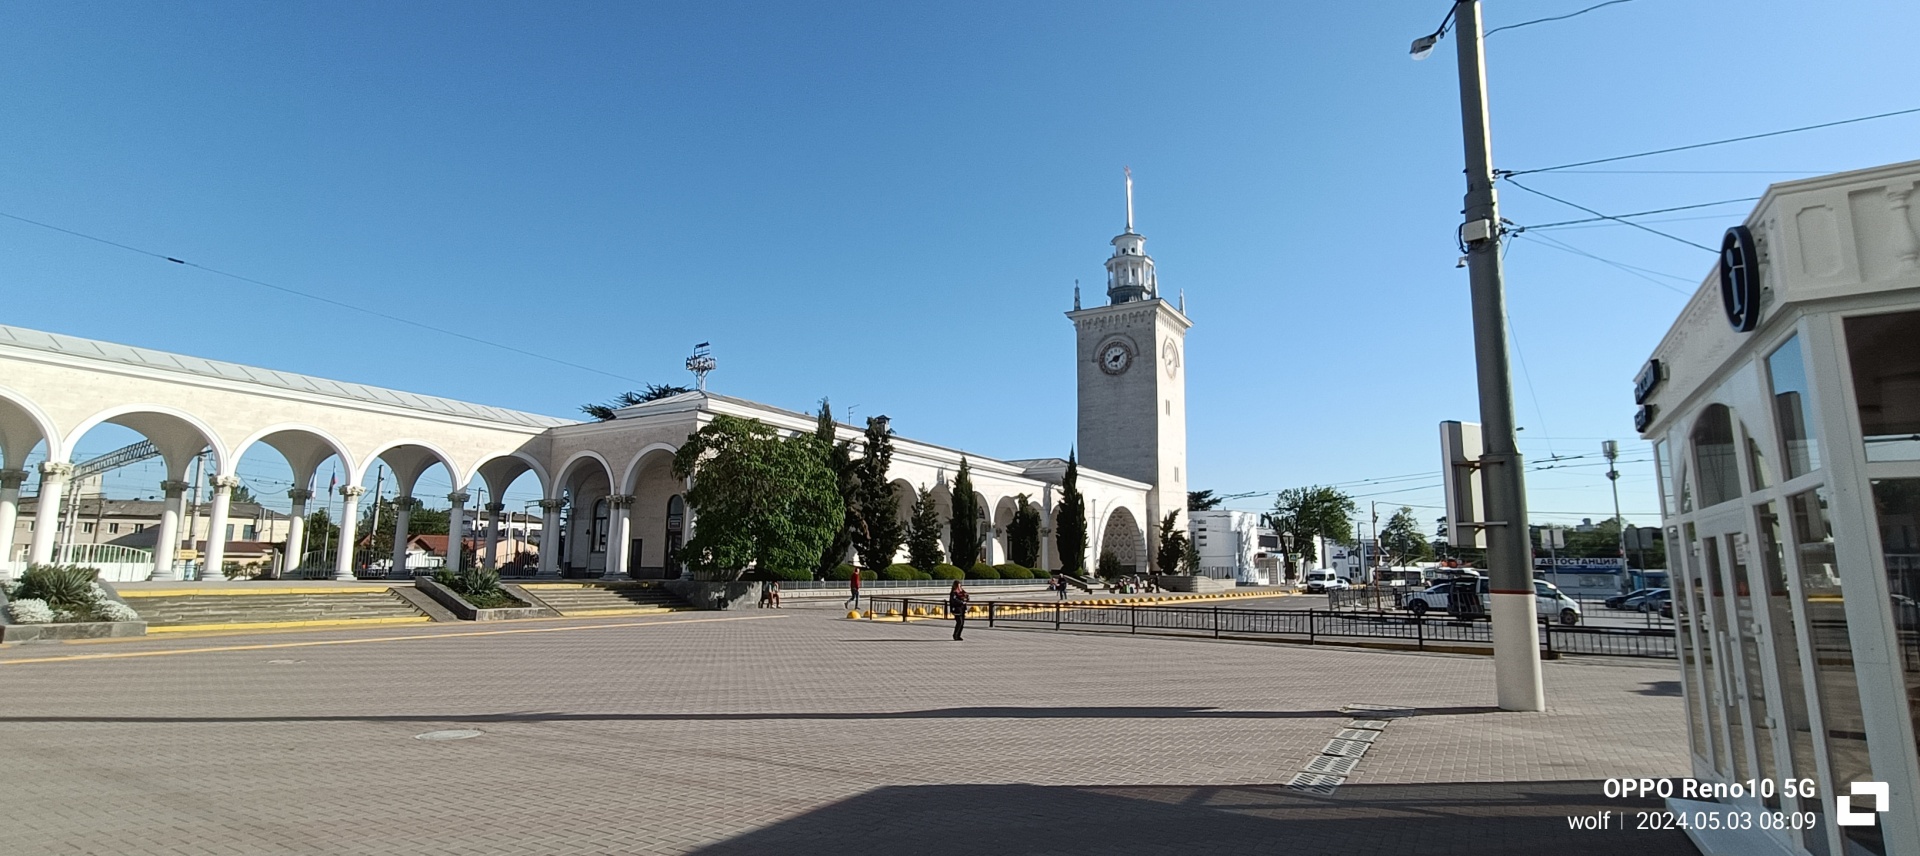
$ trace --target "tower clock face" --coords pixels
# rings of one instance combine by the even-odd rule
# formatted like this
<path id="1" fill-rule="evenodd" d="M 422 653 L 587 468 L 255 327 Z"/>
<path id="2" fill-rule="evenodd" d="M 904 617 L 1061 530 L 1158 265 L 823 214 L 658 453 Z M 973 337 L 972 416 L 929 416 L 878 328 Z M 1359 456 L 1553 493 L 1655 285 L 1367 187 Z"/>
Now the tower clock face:
<path id="1" fill-rule="evenodd" d="M 1095 357 L 1102 371 L 1112 375 L 1118 375 L 1124 373 L 1130 367 L 1133 356 L 1131 349 L 1121 342 L 1112 342 L 1103 347 Z"/>
<path id="2" fill-rule="evenodd" d="M 1178 344 L 1169 336 L 1165 341 L 1161 353 L 1161 358 L 1167 375 L 1170 379 L 1176 376 L 1180 367 L 1181 359 Z"/>

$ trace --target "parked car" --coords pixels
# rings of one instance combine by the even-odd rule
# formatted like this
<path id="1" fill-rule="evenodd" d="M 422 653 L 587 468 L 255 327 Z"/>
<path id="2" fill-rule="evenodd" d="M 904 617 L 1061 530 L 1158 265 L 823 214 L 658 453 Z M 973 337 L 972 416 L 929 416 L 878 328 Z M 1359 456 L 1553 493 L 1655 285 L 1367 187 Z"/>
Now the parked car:
<path id="1" fill-rule="evenodd" d="M 1335 571 L 1329 570 L 1314 570 L 1308 572 L 1306 576 L 1306 592 L 1311 593 L 1320 593 L 1337 588 L 1347 588 L 1345 581 L 1341 579 Z"/>
<path id="2" fill-rule="evenodd" d="M 1580 605 L 1552 584 L 1543 580 L 1534 580 L 1536 616 L 1543 620 L 1558 620 L 1562 625 L 1578 625 L 1583 617 Z M 1416 616 L 1422 616 L 1430 611 L 1447 611 L 1452 588 L 1459 582 L 1440 583 L 1408 597 L 1405 607 Z M 1479 577 L 1477 586 L 1482 604 L 1486 603 L 1489 593 L 1489 581 L 1484 577 Z"/>
<path id="3" fill-rule="evenodd" d="M 1616 609 L 1631 609 L 1635 607 L 1627 605 L 1628 601 L 1639 598 L 1654 592 L 1665 590 L 1658 588 L 1641 588 L 1628 593 L 1605 598 L 1604 604 L 1607 608 Z"/>
<path id="4" fill-rule="evenodd" d="M 1661 588 L 1649 590 L 1645 593 L 1628 599 L 1621 605 L 1624 609 L 1642 612 L 1657 612 L 1661 601 L 1670 599 L 1670 590 Z"/>

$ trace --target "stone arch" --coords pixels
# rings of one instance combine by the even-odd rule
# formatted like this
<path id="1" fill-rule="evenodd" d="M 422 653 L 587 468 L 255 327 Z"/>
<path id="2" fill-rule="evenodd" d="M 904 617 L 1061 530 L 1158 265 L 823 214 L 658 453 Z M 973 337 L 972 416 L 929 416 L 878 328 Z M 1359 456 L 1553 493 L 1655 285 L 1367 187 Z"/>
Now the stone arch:
<path id="1" fill-rule="evenodd" d="M 0 385 L 0 454 L 0 467 L 11 469 L 23 467 L 27 454 L 43 441 L 48 445 L 48 461 L 64 461 L 66 453 L 63 439 L 46 413 L 26 396 Z"/>
<path id="2" fill-rule="evenodd" d="M 559 556 L 562 575 L 599 577 L 607 568 L 607 547 L 612 538 L 612 505 L 609 498 L 614 492 L 615 470 L 599 452 L 584 450 L 572 455 L 563 463 L 552 482 L 550 499 L 564 499 L 569 503 L 563 514 Z"/>
<path id="3" fill-rule="evenodd" d="M 678 578 L 678 566 L 671 561 L 670 553 L 678 548 L 686 536 L 684 498 L 685 482 L 675 477 L 672 471 L 676 447 L 665 443 L 652 443 L 636 454 L 625 470 L 621 492 L 634 498 L 627 512 L 629 521 L 625 571 L 628 577 L 643 579 Z M 673 514 L 676 504 L 680 513 Z"/>
<path id="4" fill-rule="evenodd" d="M 500 569 L 504 575 L 527 576 L 536 573 L 537 551 L 534 547 L 535 525 L 544 526 L 544 515 L 505 501 L 506 494 L 529 473 L 535 477 L 535 494 L 544 499 L 549 493 L 549 479 L 544 467 L 534 458 L 518 450 L 485 456 L 473 472 L 484 484 L 489 502 L 501 505 L 498 517 L 484 504 L 474 509 L 472 519 L 478 523 L 478 556 L 482 564 Z"/>
<path id="5" fill-rule="evenodd" d="M 951 523 L 953 516 L 953 501 L 949 482 L 942 481 L 931 488 L 929 492 L 934 502 L 937 517 L 940 522 L 939 529 L 939 537 L 942 553 L 950 562 L 952 553 L 951 532 Z"/>
<path id="6" fill-rule="evenodd" d="M 399 494 L 410 496 L 419 477 L 437 463 L 445 468 L 451 488 L 457 491 L 465 483 L 449 455 L 435 444 L 419 439 L 403 439 L 384 444 L 349 471 L 349 484 L 358 485 L 364 480 L 365 470 L 377 461 L 384 462 L 394 473 Z"/>
<path id="7" fill-rule="evenodd" d="M 110 423 L 133 430 L 150 440 L 161 451 L 171 478 L 183 478 L 189 461 L 203 450 L 210 450 L 213 457 L 212 473 L 225 474 L 231 471 L 232 458 L 210 426 L 198 417 L 176 408 L 163 405 L 135 404 L 108 408 L 82 421 L 65 437 L 62 447 L 68 456 L 81 437 L 103 423 Z"/>
<path id="8" fill-rule="evenodd" d="M 1100 528 L 1099 549 L 1094 552 L 1093 561 L 1097 564 L 1102 554 L 1112 552 L 1131 573 L 1141 573 L 1147 570 L 1146 558 L 1148 554 L 1144 532 L 1130 509 L 1121 505 L 1113 505 L 1106 514 Z"/>
<path id="9" fill-rule="evenodd" d="M 305 485 L 319 465 L 330 457 L 338 456 L 347 472 L 354 472 L 355 463 L 345 444 L 325 430 L 299 423 L 281 423 L 260 429 L 237 444 L 234 448 L 232 470 L 237 471 L 239 463 L 254 445 L 263 443 L 276 451 L 285 459 L 292 471 L 295 486 Z"/>

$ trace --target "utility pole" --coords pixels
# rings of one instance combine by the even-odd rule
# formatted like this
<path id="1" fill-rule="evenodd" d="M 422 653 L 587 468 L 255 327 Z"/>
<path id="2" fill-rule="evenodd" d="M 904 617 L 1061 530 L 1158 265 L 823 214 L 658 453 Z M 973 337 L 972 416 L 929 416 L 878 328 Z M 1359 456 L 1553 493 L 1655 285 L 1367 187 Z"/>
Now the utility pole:
<path id="1" fill-rule="evenodd" d="M 1620 514 L 1617 480 L 1619 476 L 1615 464 L 1618 454 L 1618 443 L 1613 440 L 1605 440 L 1603 444 L 1603 453 L 1607 459 L 1609 468 L 1607 475 L 1610 481 L 1614 510 L 1614 518 L 1618 530 L 1617 535 L 1621 565 L 1619 581 L 1621 594 L 1631 591 L 1626 563 L 1626 525 Z"/>
<path id="2" fill-rule="evenodd" d="M 1480 462 L 1484 508 L 1498 706 L 1505 711 L 1543 711 L 1544 705 L 1522 458 L 1517 448 L 1513 411 L 1503 277 L 1500 254 L 1501 232 L 1491 153 L 1479 0 L 1457 0 L 1451 11 L 1455 26 L 1467 188 L 1463 223 L 1457 235 L 1465 246 L 1469 271 L 1480 411 L 1484 449 Z M 1446 30 L 1444 21 L 1440 30 L 1413 43 L 1412 58 L 1423 59 Z"/>
<path id="3" fill-rule="evenodd" d="M 379 503 L 384 480 L 384 465 L 380 464 L 377 469 L 376 486 L 372 503 L 371 522 L 366 535 L 370 548 L 377 542 L 377 535 L 380 523 L 380 508 Z M 369 566 L 372 562 L 371 551 L 370 549 Z"/>

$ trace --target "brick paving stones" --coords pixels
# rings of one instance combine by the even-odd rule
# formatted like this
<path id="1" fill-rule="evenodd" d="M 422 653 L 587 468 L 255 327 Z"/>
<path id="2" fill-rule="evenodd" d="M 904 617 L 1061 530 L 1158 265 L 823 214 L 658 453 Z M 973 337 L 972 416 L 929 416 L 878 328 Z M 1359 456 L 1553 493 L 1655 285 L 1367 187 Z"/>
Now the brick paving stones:
<path id="1" fill-rule="evenodd" d="M 1492 665 L 1488 658 L 972 627 L 965 643 L 953 643 L 943 622 L 850 622 L 828 607 L 427 627 L 373 628 L 0 648 L 0 853 L 295 854 L 1393 853 L 1609 852 L 1627 842 L 1648 854 L 1693 852 L 1677 833 L 1616 840 L 1566 830 L 1565 814 L 1627 807 L 1600 799 L 1598 778 L 1686 774 L 1674 664 L 1585 660 L 1546 663 L 1550 712 L 1520 715 L 1492 710 Z M 1352 705 L 1416 707 L 1417 715 L 1393 719 L 1334 793 L 1320 796 L 1285 786 L 1335 735 L 1365 719 Z M 479 730 L 470 740 L 414 740 L 429 731 Z"/>

